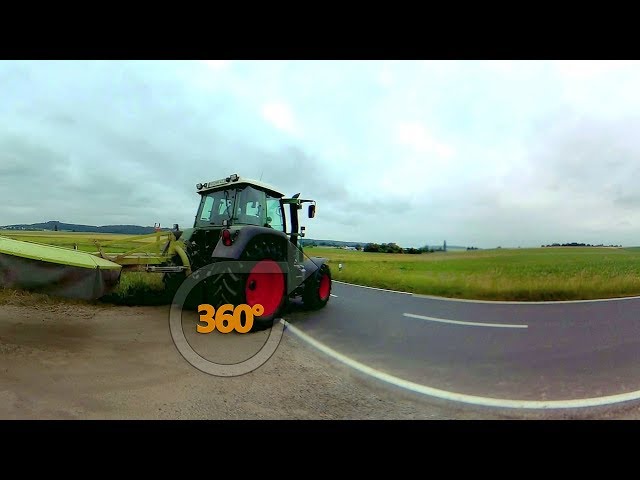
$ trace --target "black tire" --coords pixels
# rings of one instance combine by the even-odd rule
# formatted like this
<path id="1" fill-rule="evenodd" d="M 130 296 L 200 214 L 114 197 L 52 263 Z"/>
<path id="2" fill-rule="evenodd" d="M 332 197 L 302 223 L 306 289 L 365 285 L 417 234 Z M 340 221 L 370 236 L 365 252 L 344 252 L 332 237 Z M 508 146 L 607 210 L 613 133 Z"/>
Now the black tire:
<path id="1" fill-rule="evenodd" d="M 165 273 L 162 278 L 165 289 L 165 297 L 168 302 L 172 301 L 177 291 L 186 278 L 185 272 L 168 273 Z M 184 302 L 183 307 L 194 311 L 201 302 L 202 304 L 202 293 L 198 287 L 195 287 L 188 295 Z M 182 263 L 179 257 L 175 257 L 167 264 L 170 266 L 180 266 Z"/>
<path id="2" fill-rule="evenodd" d="M 187 276 L 183 271 L 178 273 L 164 273 L 162 277 L 162 281 L 164 285 L 164 291 L 165 299 L 169 302 L 171 302 L 178 289 Z M 167 264 L 167 266 L 172 266 L 181 265 L 181 262 L 174 256 Z M 165 250 L 167 248 L 165 245 Z"/>
<path id="3" fill-rule="evenodd" d="M 239 263 L 238 268 L 227 266 L 222 274 L 214 275 L 206 284 L 206 297 L 209 303 L 216 308 L 225 304 L 231 304 L 235 306 L 246 303 L 246 294 L 248 275 L 244 273 L 240 274 L 236 271 L 244 272 L 262 260 L 270 260 L 277 261 L 282 248 L 276 244 L 276 240 L 268 236 L 260 236 L 250 243 L 237 261 Z M 279 317 L 285 306 L 287 298 L 286 291 L 286 276 L 284 282 L 285 287 L 277 307 L 272 314 L 254 318 L 252 333 L 272 327 L 275 319 Z"/>
<path id="4" fill-rule="evenodd" d="M 165 289 L 168 295 L 173 296 L 177 291 L 179 287 L 184 281 L 187 276 L 183 273 L 165 273 L 162 279 Z"/>
<path id="5" fill-rule="evenodd" d="M 328 302 L 330 295 L 332 286 L 331 273 L 328 265 L 323 264 L 318 270 L 305 281 L 305 284 L 302 298 L 304 307 L 310 310 L 317 310 L 323 308 Z M 329 286 L 326 294 L 326 298 L 322 298 L 320 294 L 322 277 L 328 277 Z"/>

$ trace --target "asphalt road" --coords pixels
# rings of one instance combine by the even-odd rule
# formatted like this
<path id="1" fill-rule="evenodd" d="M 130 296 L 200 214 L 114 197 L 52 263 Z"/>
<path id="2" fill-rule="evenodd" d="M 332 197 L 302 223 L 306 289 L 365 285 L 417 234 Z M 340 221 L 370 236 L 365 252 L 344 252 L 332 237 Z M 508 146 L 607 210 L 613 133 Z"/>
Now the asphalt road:
<path id="1" fill-rule="evenodd" d="M 459 301 L 370 289 L 334 282 L 330 302 L 322 311 L 308 312 L 295 308 L 284 317 L 296 329 L 335 352 L 371 368 L 402 380 L 452 393 L 492 398 L 540 402 L 574 400 L 624 394 L 640 390 L 640 298 L 599 301 L 533 303 L 529 304 Z"/>

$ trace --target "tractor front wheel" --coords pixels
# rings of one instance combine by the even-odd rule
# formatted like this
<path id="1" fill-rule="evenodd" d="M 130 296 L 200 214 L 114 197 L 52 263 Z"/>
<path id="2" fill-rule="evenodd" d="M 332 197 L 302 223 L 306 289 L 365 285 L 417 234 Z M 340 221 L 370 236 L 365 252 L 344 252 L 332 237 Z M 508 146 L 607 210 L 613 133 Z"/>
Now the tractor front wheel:
<path id="1" fill-rule="evenodd" d="M 302 300 L 305 307 L 312 310 L 316 310 L 324 307 L 327 303 L 330 296 L 332 284 L 331 273 L 329 267 L 324 263 L 318 270 L 305 281 L 304 291 Z"/>

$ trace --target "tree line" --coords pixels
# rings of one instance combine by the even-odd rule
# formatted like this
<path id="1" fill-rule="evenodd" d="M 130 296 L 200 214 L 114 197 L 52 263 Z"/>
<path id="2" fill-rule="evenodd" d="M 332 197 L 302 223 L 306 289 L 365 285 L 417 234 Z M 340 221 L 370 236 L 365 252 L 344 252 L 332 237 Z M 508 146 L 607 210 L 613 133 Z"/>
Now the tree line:
<path id="1" fill-rule="evenodd" d="M 623 246 L 621 245 L 607 245 L 601 244 L 595 245 L 582 243 L 572 242 L 571 243 L 567 243 L 559 244 L 561 243 L 556 243 L 545 245 L 541 245 L 542 248 L 549 247 L 615 247 L 619 248 Z"/>
<path id="2" fill-rule="evenodd" d="M 435 247 L 424 246 L 420 248 L 404 248 L 394 243 L 384 243 L 380 244 L 374 243 L 368 243 L 363 248 L 363 252 L 389 253 L 408 254 L 413 254 L 432 253 L 438 251 L 443 251 L 442 247 Z"/>
<path id="3" fill-rule="evenodd" d="M 443 246 L 431 247 L 427 245 L 419 248 L 404 248 L 393 242 L 390 243 L 371 243 L 357 244 L 353 246 L 347 245 L 349 246 L 330 245 L 336 248 L 356 249 L 355 250 L 360 251 L 378 253 L 413 254 L 417 254 L 438 252 L 445 251 Z M 327 246 L 326 242 L 310 240 L 304 245 L 306 248 L 310 248 L 320 246 Z M 478 250 L 478 247 L 467 247 L 466 250 Z"/>

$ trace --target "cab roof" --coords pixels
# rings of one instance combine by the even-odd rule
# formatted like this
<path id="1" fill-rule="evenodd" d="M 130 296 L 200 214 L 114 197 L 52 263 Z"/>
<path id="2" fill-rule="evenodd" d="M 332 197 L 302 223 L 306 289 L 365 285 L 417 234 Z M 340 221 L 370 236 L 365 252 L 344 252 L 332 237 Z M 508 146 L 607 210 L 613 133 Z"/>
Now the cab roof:
<path id="1" fill-rule="evenodd" d="M 272 195 L 279 198 L 284 197 L 284 194 L 271 185 L 261 181 L 239 176 L 237 174 L 233 174 L 225 178 L 204 183 L 200 183 L 196 185 L 197 192 L 201 194 L 213 191 L 226 189 L 230 187 L 234 187 L 242 185 L 249 185 L 268 192 Z"/>

